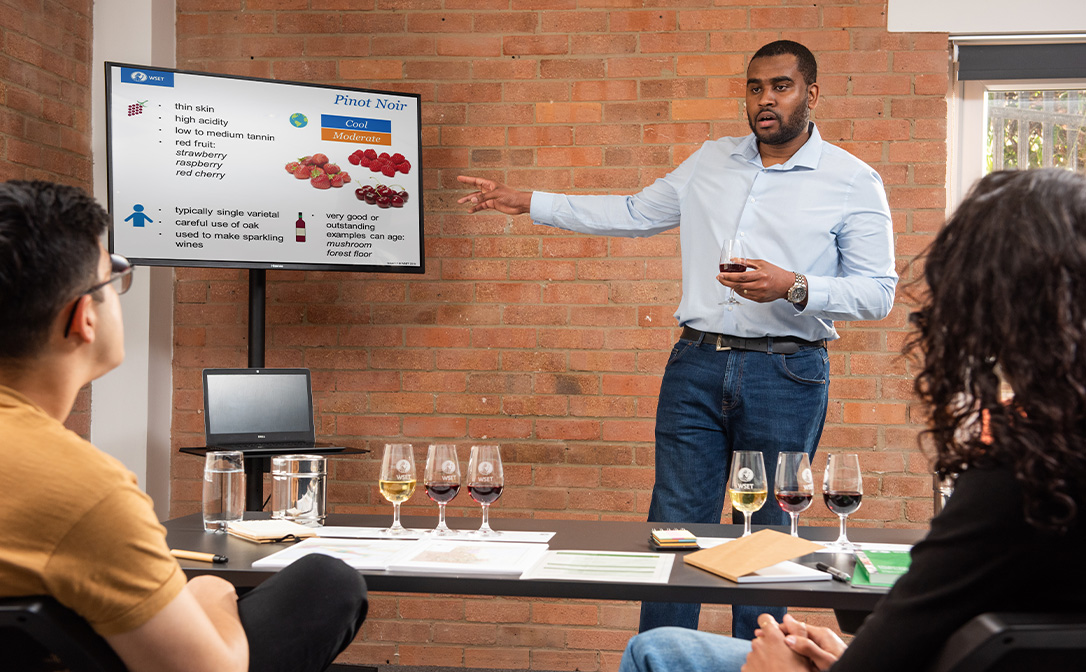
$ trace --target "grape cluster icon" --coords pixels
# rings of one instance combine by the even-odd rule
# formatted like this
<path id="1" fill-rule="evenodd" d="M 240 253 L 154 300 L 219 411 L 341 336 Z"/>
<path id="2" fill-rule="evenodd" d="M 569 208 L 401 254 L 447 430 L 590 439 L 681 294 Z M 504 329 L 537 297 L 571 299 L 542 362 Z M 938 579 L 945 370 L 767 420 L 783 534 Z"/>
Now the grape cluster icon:
<path id="1" fill-rule="evenodd" d="M 132 116 L 140 114 L 143 112 L 143 107 L 148 101 L 139 101 L 136 103 L 128 106 L 127 110 L 128 116 Z"/>

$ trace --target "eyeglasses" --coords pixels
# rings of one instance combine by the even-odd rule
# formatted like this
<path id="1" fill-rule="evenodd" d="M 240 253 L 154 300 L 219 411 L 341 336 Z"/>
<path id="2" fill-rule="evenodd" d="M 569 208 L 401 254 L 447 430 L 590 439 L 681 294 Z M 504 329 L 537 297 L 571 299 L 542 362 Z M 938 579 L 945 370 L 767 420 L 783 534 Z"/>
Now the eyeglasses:
<path id="1" fill-rule="evenodd" d="M 73 323 L 76 310 L 79 300 L 84 296 L 95 293 L 108 285 L 115 283 L 114 287 L 118 295 L 122 295 L 128 291 L 132 284 L 134 268 L 125 257 L 111 253 L 110 257 L 111 265 L 111 274 L 109 279 L 96 284 L 83 292 L 77 297 L 70 313 L 64 332 L 64 338 L 68 337 Z"/>

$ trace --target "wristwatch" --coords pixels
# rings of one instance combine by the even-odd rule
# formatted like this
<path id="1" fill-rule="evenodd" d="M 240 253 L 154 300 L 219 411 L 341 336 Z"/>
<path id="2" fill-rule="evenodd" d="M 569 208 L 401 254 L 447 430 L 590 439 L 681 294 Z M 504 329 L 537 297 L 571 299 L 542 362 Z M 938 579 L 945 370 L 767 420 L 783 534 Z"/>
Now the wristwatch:
<path id="1" fill-rule="evenodd" d="M 786 296 L 787 301 L 793 304 L 801 304 L 806 300 L 808 295 L 807 282 L 806 277 L 798 272 L 794 272 L 795 278 L 795 282 L 789 289 Z"/>

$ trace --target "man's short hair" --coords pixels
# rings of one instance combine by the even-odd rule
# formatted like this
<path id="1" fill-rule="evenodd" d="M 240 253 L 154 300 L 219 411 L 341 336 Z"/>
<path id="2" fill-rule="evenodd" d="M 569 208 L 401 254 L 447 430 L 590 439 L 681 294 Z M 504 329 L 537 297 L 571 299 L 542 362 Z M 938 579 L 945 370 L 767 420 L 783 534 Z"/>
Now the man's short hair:
<path id="1" fill-rule="evenodd" d="M 780 40 L 762 46 L 752 57 L 751 61 L 763 57 L 769 57 L 783 55 L 792 55 L 796 57 L 798 70 L 805 79 L 805 84 L 809 85 L 817 82 L 817 64 L 813 53 L 806 47 L 800 43 L 788 40 Z"/>
<path id="2" fill-rule="evenodd" d="M 99 239 L 107 227 L 108 217 L 103 208 L 90 196 L 79 188 L 40 181 L 9 181 L 0 184 L 0 326 L 0 362 L 10 362 L 36 355 L 47 342 L 49 329 L 58 313 L 96 280 L 100 258 Z"/>

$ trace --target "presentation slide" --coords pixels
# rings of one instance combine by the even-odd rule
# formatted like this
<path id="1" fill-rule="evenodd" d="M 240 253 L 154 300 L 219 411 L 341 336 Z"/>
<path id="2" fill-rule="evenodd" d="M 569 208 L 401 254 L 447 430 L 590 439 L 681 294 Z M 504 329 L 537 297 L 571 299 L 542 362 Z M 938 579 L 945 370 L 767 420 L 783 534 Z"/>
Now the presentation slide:
<path id="1" fill-rule="evenodd" d="M 419 96 L 413 95 L 243 78 L 107 63 L 108 137 L 112 251 L 141 264 L 157 265 L 356 270 L 421 271 L 423 263 Z"/>

